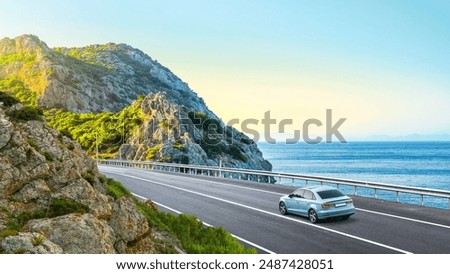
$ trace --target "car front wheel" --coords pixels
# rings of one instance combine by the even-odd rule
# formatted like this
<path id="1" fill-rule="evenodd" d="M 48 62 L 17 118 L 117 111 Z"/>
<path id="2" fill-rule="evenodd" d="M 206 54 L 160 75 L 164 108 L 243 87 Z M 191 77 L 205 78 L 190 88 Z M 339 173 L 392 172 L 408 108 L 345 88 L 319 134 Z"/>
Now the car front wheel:
<path id="1" fill-rule="evenodd" d="M 279 210 L 282 215 L 287 215 L 288 211 L 287 212 L 287 208 L 284 202 L 280 202 L 279 205 Z"/>
<path id="2" fill-rule="evenodd" d="M 317 223 L 318 221 L 318 217 L 316 211 L 314 209 L 310 209 L 308 213 L 309 220 L 313 223 Z"/>

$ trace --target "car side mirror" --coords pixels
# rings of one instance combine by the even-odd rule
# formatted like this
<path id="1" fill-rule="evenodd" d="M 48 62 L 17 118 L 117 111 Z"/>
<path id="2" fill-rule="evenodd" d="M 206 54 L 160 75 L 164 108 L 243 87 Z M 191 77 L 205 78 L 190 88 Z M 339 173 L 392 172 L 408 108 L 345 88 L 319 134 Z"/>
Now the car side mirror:
<path id="1" fill-rule="evenodd" d="M 291 194 L 287 197 L 292 198 L 298 196 L 296 195 L 292 193 L 293 194 Z"/>

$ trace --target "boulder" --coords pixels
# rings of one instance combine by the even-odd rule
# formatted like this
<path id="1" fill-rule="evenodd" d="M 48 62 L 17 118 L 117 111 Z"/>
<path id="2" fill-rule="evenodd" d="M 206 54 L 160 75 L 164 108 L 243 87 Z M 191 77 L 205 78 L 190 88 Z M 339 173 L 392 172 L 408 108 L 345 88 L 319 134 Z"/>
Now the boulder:
<path id="1" fill-rule="evenodd" d="M 1 246 L 6 253 L 14 253 L 37 254 L 59 254 L 63 253 L 62 248 L 49 240 L 43 235 L 39 233 L 20 233 L 14 236 L 9 236 L 1 240 Z"/>
<path id="2" fill-rule="evenodd" d="M 110 219 L 109 224 L 113 229 L 116 232 L 117 238 L 125 242 L 133 241 L 138 239 L 148 232 L 149 228 L 147 220 L 137 208 L 132 198 L 123 196 L 115 202 L 112 208 L 112 213 Z"/>
<path id="3" fill-rule="evenodd" d="M 48 239 L 61 247 L 64 253 L 77 254 L 96 254 L 115 253 L 114 244 L 116 240 L 115 234 L 112 228 L 108 225 L 106 221 L 97 219 L 93 214 L 70 214 L 50 219 L 42 219 L 32 220 L 27 224 L 27 229 L 32 232 L 38 232 L 42 234 Z"/>

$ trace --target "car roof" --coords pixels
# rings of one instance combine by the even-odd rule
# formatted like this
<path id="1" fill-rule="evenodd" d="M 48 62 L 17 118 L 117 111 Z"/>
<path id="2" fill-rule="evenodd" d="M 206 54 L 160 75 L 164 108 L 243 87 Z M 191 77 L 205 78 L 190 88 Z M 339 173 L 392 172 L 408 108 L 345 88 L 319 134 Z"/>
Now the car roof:
<path id="1" fill-rule="evenodd" d="M 327 190 L 332 190 L 337 189 L 337 188 L 329 186 L 325 186 L 322 185 L 318 186 L 312 186 L 302 187 L 298 189 L 305 189 L 310 190 L 314 192 L 317 192 Z"/>

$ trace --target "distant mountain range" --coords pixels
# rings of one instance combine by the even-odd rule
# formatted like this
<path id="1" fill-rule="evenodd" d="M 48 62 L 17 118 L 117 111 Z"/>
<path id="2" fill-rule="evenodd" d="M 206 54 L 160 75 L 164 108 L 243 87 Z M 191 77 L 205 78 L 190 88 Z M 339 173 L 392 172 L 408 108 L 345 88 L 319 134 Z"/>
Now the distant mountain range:
<path id="1" fill-rule="evenodd" d="M 426 135 L 420 134 L 409 134 L 407 135 L 399 135 L 395 136 L 389 135 L 372 135 L 365 137 L 350 137 L 349 136 L 348 141 L 450 141 L 450 134 L 424 134 Z"/>

